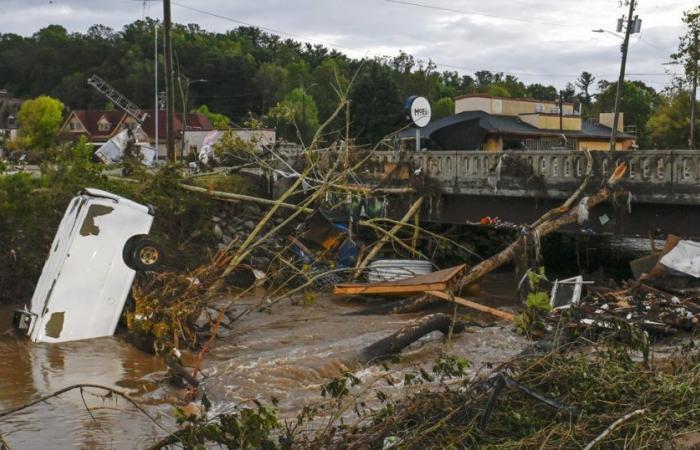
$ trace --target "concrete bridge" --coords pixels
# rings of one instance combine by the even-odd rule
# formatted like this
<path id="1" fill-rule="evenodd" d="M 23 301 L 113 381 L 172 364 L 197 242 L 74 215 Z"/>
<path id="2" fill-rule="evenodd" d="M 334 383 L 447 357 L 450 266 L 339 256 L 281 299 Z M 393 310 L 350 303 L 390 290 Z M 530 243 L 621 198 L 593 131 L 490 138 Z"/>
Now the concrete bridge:
<path id="1" fill-rule="evenodd" d="M 521 223 L 532 221 L 545 211 L 559 204 L 579 187 L 586 168 L 586 159 L 583 153 L 567 150 L 546 151 L 514 151 L 498 152 L 464 151 L 376 152 L 377 161 L 392 164 L 407 160 L 415 168 L 422 168 L 425 174 L 439 183 L 442 191 L 442 201 L 431 213 L 431 220 L 446 223 L 478 222 L 484 216 L 498 217 L 503 220 Z M 589 185 L 589 191 L 596 190 L 610 174 L 616 163 L 626 161 L 629 169 L 621 186 L 630 194 L 616 200 L 615 205 L 607 205 L 597 208 L 583 227 L 599 232 L 608 232 L 626 235 L 648 236 L 650 232 L 671 232 L 685 236 L 700 237 L 700 151 L 682 150 L 639 150 L 622 152 L 591 152 L 594 159 L 593 175 Z M 385 165 L 379 163 L 377 170 L 377 176 Z"/>

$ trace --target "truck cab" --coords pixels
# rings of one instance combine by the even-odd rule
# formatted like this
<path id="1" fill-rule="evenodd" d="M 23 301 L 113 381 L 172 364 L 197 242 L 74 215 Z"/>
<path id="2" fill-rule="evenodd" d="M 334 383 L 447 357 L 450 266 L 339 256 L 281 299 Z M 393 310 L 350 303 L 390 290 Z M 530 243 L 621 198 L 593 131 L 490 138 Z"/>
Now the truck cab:
<path id="1" fill-rule="evenodd" d="M 61 221 L 31 300 L 31 304 L 15 312 L 14 326 L 35 342 L 53 343 L 94 338 L 113 335 L 130 291 L 137 270 L 152 270 L 162 261 L 162 253 L 157 245 L 146 238 L 153 222 L 153 209 L 109 192 L 88 188 L 72 199 Z"/>

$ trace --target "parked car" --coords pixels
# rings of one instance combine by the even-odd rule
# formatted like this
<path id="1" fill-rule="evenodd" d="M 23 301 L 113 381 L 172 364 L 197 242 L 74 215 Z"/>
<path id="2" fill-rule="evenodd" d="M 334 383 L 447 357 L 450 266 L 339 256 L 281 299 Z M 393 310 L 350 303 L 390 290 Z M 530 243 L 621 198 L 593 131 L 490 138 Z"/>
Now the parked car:
<path id="1" fill-rule="evenodd" d="M 14 326 L 29 336 L 32 341 L 52 343 L 109 336 L 114 333 L 132 284 L 136 271 L 155 270 L 162 261 L 162 252 L 159 246 L 148 238 L 154 215 L 153 209 L 108 192 L 95 189 L 86 189 L 71 201 L 58 229 L 29 306 L 15 312 Z"/>

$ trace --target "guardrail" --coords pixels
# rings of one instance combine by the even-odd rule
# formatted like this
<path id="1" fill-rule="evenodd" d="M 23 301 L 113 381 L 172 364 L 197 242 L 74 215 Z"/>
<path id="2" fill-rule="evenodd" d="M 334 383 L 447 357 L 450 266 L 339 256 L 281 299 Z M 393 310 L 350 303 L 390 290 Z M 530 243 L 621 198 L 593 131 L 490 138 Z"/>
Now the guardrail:
<path id="1" fill-rule="evenodd" d="M 382 163 L 411 162 L 414 168 L 422 168 L 425 174 L 440 181 L 445 193 L 464 194 L 551 197 L 565 197 L 579 184 L 586 168 L 586 159 L 583 153 L 569 150 L 550 150 L 546 151 L 510 151 L 500 152 L 470 151 L 376 152 L 375 159 Z M 641 200 L 665 203 L 700 203 L 700 151 L 684 150 L 637 150 L 608 153 L 604 151 L 591 152 L 594 160 L 593 178 L 601 180 L 608 177 L 616 164 L 622 161 L 627 161 L 628 169 L 624 183 L 627 189 Z M 376 169 L 379 175 L 382 164 Z"/>

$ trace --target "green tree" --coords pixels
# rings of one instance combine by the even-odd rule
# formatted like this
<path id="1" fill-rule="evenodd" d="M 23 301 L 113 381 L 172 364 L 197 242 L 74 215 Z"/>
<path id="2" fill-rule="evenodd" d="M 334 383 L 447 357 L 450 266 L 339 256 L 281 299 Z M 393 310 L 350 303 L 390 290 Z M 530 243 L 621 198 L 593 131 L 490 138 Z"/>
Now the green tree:
<path id="1" fill-rule="evenodd" d="M 507 88 L 499 84 L 491 84 L 487 89 L 487 93 L 490 95 L 497 97 L 511 97 L 511 95 Z"/>
<path id="2" fill-rule="evenodd" d="M 261 94 L 261 107 L 263 112 L 271 106 L 282 100 L 284 93 L 285 84 L 288 76 L 288 72 L 285 68 L 273 63 L 264 63 L 258 69 L 255 76 L 255 82 Z"/>
<path id="3" fill-rule="evenodd" d="M 590 117 L 591 110 L 592 96 L 590 92 L 591 86 L 595 80 L 595 77 L 590 73 L 586 71 L 583 71 L 576 81 L 576 86 L 581 90 L 579 98 L 583 106 L 582 111 L 582 115 L 585 117 Z"/>
<path id="4" fill-rule="evenodd" d="M 25 101 L 20 108 L 17 117 L 20 129 L 21 136 L 26 139 L 30 147 L 36 149 L 45 150 L 49 148 L 54 141 L 62 120 L 63 105 L 59 100 L 46 96 L 39 96 L 37 98 Z"/>
<path id="5" fill-rule="evenodd" d="M 277 124 L 281 126 L 282 135 L 289 140 L 296 141 L 300 136 L 304 144 L 309 144 L 314 134 L 320 125 L 318 110 L 314 99 L 311 95 L 300 88 L 296 88 L 289 92 L 283 101 L 279 103 L 269 111 L 268 116 L 277 121 Z"/>
<path id="6" fill-rule="evenodd" d="M 323 120 L 327 119 L 336 109 L 340 100 L 339 93 L 347 90 L 348 80 L 345 74 L 346 70 L 344 62 L 340 60 L 331 58 L 324 61 L 312 71 L 312 76 L 313 84 L 308 88 L 308 92 L 312 93 L 318 107 L 319 113 L 319 117 Z"/>
<path id="7" fill-rule="evenodd" d="M 692 9 L 684 12 L 683 22 L 685 23 L 688 29 L 686 33 L 680 37 L 680 41 L 678 51 L 670 56 L 677 63 L 683 65 L 685 73 L 685 77 L 690 83 L 697 82 L 699 76 L 700 52 L 700 5 Z M 689 136 L 687 140 L 690 148 L 698 148 L 698 129 L 696 125 L 695 130 L 695 142 L 690 143 L 690 131 L 688 128 L 683 134 Z M 696 103 L 696 118 L 698 108 Z M 688 122 L 691 122 L 689 117 Z"/>
<path id="8" fill-rule="evenodd" d="M 683 21 L 688 29 L 686 33 L 680 37 L 679 48 L 671 57 L 675 62 L 683 65 L 685 70 L 686 77 L 689 81 L 698 76 L 698 62 L 700 59 L 700 6 L 696 6 L 695 8 L 684 12 Z"/>
<path id="9" fill-rule="evenodd" d="M 558 98 L 558 93 L 555 87 L 550 85 L 546 86 L 538 83 L 534 83 L 527 86 L 526 91 L 526 95 L 531 98 L 539 100 L 546 100 L 553 101 Z"/>
<path id="10" fill-rule="evenodd" d="M 200 113 L 206 116 L 211 123 L 214 128 L 219 129 L 226 129 L 230 128 L 231 121 L 228 117 L 224 115 L 219 113 L 215 113 L 210 111 L 207 105 L 202 105 L 194 111 Z"/>
<path id="11" fill-rule="evenodd" d="M 351 133 L 359 143 L 375 144 L 389 133 L 398 129 L 405 123 L 403 115 L 403 106 L 398 87 L 392 76 L 392 68 L 375 61 L 365 61 L 365 66 L 355 82 L 350 93 L 351 105 Z"/>
<path id="12" fill-rule="evenodd" d="M 662 98 L 660 104 L 649 120 L 646 127 L 649 135 L 650 146 L 654 148 L 667 149 L 673 149 L 686 148 L 688 145 L 688 140 L 690 120 L 690 91 L 678 89 L 672 95 Z M 700 128 L 700 120 L 696 121 L 696 129 Z"/>
<path id="13" fill-rule="evenodd" d="M 646 133 L 646 124 L 654 111 L 659 101 L 659 94 L 652 88 L 640 81 L 625 81 L 622 91 L 620 105 L 620 112 L 624 113 L 623 119 L 625 125 L 632 125 L 636 127 L 637 133 L 637 141 L 640 147 L 646 148 L 650 145 L 649 137 Z M 617 85 L 617 82 L 609 83 L 605 82 L 606 89 L 597 95 L 597 101 L 593 109 L 594 112 L 613 112 Z"/>
<path id="14" fill-rule="evenodd" d="M 455 111 L 455 103 L 453 99 L 449 97 L 443 97 L 436 102 L 432 108 L 432 118 L 437 119 L 454 115 Z"/>

